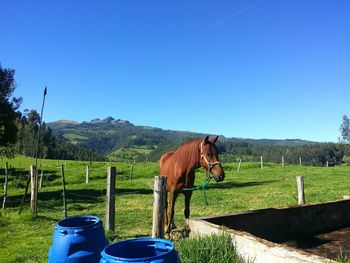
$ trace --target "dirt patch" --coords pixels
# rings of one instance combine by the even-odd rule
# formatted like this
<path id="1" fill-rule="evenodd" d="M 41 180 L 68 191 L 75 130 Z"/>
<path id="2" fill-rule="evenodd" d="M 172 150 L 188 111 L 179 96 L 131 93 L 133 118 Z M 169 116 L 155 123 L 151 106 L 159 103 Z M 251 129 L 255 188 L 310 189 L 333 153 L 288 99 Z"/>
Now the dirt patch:
<path id="1" fill-rule="evenodd" d="M 325 257 L 332 259 L 337 259 L 340 254 L 350 254 L 350 227 L 337 230 L 326 233 L 319 234 L 314 236 L 308 236 L 300 238 L 283 243 L 284 245 L 302 250 L 309 253 Z"/>

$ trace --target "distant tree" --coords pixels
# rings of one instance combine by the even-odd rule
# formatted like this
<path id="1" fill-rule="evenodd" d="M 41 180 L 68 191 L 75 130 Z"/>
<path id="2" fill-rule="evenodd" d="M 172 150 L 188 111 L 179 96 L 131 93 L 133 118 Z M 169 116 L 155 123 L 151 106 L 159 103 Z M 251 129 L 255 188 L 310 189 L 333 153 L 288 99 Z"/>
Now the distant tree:
<path id="1" fill-rule="evenodd" d="M 18 130 L 17 135 L 17 139 L 16 148 L 17 152 L 26 156 L 34 157 L 35 149 L 35 144 L 38 133 L 40 121 L 40 115 L 34 110 L 25 110 L 21 118 L 22 119 L 17 120 L 17 128 Z M 40 140 L 42 143 L 42 138 Z"/>
<path id="2" fill-rule="evenodd" d="M 340 127 L 341 137 L 339 139 L 340 142 L 345 143 L 350 143 L 350 121 L 346 114 L 343 117 L 343 121 Z"/>
<path id="3" fill-rule="evenodd" d="M 0 155 L 8 154 L 8 147 L 12 144 L 16 142 L 16 131 L 17 133 L 16 118 L 21 115 L 17 110 L 22 102 L 22 98 L 11 97 L 16 87 L 14 76 L 15 71 L 12 69 L 3 69 L 0 63 L 0 127 Z"/>

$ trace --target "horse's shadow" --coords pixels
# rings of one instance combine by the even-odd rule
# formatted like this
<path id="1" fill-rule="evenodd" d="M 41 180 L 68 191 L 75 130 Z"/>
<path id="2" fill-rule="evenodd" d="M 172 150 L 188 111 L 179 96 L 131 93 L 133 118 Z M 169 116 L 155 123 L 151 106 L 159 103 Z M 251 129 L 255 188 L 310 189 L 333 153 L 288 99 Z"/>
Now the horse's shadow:
<path id="1" fill-rule="evenodd" d="M 220 189 L 239 188 L 255 186 L 258 186 L 273 183 L 278 181 L 275 180 L 267 180 L 263 181 L 240 182 L 223 182 L 212 184 L 211 184 L 207 187 L 210 189 Z"/>

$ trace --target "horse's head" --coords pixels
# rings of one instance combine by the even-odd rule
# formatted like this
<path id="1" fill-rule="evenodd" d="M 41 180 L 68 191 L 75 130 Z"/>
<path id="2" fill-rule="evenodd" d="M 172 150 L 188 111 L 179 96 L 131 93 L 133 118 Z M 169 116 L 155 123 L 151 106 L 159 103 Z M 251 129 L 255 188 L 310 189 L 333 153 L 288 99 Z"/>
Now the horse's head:
<path id="1" fill-rule="evenodd" d="M 202 167 L 207 170 L 208 174 L 213 176 L 216 182 L 219 182 L 224 180 L 225 176 L 225 174 L 223 170 L 219 161 L 217 148 L 215 144 L 218 138 L 218 136 L 209 139 L 209 136 L 206 136 L 201 142 L 200 146 L 200 150 L 201 154 L 200 161 Z"/>

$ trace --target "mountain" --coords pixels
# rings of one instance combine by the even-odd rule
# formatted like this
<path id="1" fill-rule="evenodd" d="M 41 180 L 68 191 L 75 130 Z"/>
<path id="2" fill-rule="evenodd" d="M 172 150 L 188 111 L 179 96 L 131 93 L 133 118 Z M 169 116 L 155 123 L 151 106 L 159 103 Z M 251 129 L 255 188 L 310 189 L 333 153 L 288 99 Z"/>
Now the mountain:
<path id="1" fill-rule="evenodd" d="M 90 121 L 86 121 L 79 123 L 75 121 L 61 120 L 49 123 L 47 124 L 53 131 L 57 135 L 64 138 L 74 144 L 80 144 L 105 154 L 111 159 L 119 159 L 122 155 L 122 159 L 143 159 L 157 149 L 163 148 L 165 149 L 172 144 L 181 142 L 192 138 L 203 137 L 204 134 L 189 132 L 183 132 L 166 130 L 145 126 L 137 126 L 126 120 L 116 119 L 112 117 L 108 117 L 104 119 L 94 119 Z"/>
<path id="2" fill-rule="evenodd" d="M 54 134 L 64 138 L 74 144 L 80 144 L 106 155 L 112 160 L 133 160 L 131 159 L 143 160 L 148 157 L 154 160 L 158 159 L 162 153 L 171 149 L 175 149 L 180 143 L 193 138 L 201 138 L 207 134 L 183 131 L 164 130 L 159 128 L 144 126 L 138 126 L 126 120 L 116 119 L 112 117 L 108 117 L 104 119 L 94 119 L 90 121 L 85 121 L 80 123 L 72 120 L 61 120 L 49 123 L 48 126 L 53 130 Z M 264 139 L 258 140 L 254 139 L 234 138 L 226 138 L 220 135 L 220 141 L 224 143 L 228 142 L 235 143 L 246 143 L 250 145 L 269 145 L 294 146 L 313 143 L 312 142 L 296 139 L 278 140 Z"/>

